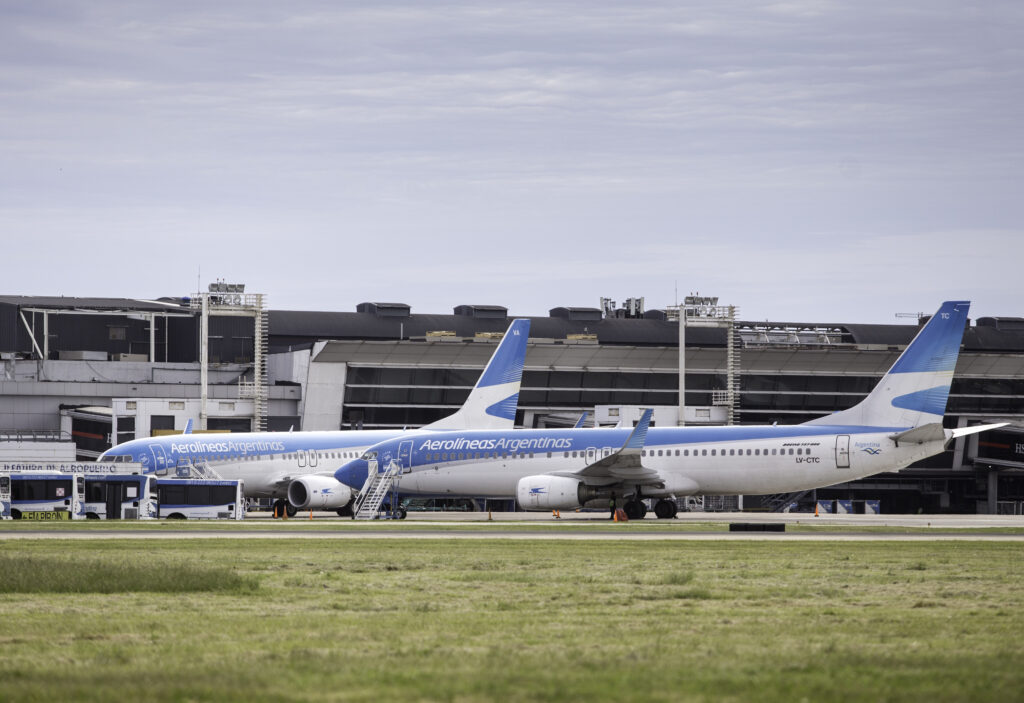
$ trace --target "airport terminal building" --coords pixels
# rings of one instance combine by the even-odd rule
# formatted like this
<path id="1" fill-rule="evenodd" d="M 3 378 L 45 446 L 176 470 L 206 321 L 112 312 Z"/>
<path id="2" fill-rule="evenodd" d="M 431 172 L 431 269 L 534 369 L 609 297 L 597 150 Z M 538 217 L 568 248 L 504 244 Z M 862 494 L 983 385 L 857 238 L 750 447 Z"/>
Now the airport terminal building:
<path id="1" fill-rule="evenodd" d="M 499 305 L 457 305 L 450 314 L 415 314 L 408 304 L 362 302 L 351 313 L 268 310 L 262 295 L 246 294 L 243 287 L 216 283 L 207 294 L 154 300 L 0 296 L 0 451 L 4 457 L 39 456 L 41 443 L 50 443 L 87 460 L 113 444 L 160 432 L 181 431 L 189 419 L 211 431 L 367 429 L 417 427 L 453 412 L 462 404 L 512 317 Z M 889 325 L 819 322 L 749 322 L 735 317 L 681 328 L 676 310 L 645 310 L 631 299 L 623 309 L 604 301 L 601 308 L 554 307 L 546 317 L 533 317 L 516 423 L 523 427 L 572 426 L 585 411 L 603 425 L 638 416 L 638 408 L 654 407 L 658 424 L 675 424 L 679 420 L 681 330 L 685 335 L 684 369 L 685 423 L 794 424 L 851 406 L 866 395 L 916 333 L 921 320 Z M 1024 317 L 973 319 L 966 329 L 947 408 L 946 427 L 1009 421 L 1010 427 L 957 440 L 947 451 L 900 472 L 817 490 L 816 499 L 879 500 L 883 512 L 1024 512 Z M 744 496 L 744 508 L 777 509 L 769 497 Z"/>

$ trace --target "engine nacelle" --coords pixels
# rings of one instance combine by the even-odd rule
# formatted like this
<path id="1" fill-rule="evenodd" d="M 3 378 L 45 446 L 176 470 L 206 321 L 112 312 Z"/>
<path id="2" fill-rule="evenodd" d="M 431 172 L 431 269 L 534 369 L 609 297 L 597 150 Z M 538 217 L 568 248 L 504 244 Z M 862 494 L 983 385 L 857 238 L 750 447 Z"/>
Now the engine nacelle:
<path id="1" fill-rule="evenodd" d="M 352 489 L 330 476 L 308 475 L 292 480 L 288 487 L 288 502 L 297 509 L 315 509 L 334 510 L 345 507 L 353 498 Z"/>
<path id="2" fill-rule="evenodd" d="M 592 489 L 578 479 L 567 477 L 547 475 L 534 475 L 521 478 L 517 484 L 516 495 L 519 506 L 525 510 L 547 510 L 576 509 L 591 498 Z"/>

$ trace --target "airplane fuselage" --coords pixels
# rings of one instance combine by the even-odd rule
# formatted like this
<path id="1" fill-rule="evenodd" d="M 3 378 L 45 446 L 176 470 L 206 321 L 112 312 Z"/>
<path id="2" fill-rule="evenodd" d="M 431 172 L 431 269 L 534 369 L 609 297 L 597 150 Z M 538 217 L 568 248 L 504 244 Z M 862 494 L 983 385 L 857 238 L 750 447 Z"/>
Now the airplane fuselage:
<path id="1" fill-rule="evenodd" d="M 313 474 L 331 474 L 348 461 L 358 457 L 369 446 L 403 434 L 402 430 L 353 430 L 348 431 L 194 434 L 135 439 L 120 445 L 102 455 L 100 461 L 114 461 L 114 457 L 129 457 L 123 460 L 141 463 L 145 472 L 174 476 L 178 468 L 191 464 L 208 467 L 223 479 L 244 480 L 246 497 L 270 497 L 281 498 L 287 495 L 287 479 Z"/>
<path id="2" fill-rule="evenodd" d="M 894 471 L 943 450 L 942 440 L 923 444 L 895 443 L 889 436 L 906 428 L 799 426 L 769 426 L 649 428 L 642 454 L 643 467 L 657 471 L 664 480 L 663 488 L 645 487 L 642 494 L 653 497 L 692 494 L 771 494 L 825 486 L 888 471 Z M 419 438 L 407 438 L 413 445 L 400 460 L 404 467 L 398 490 L 405 495 L 468 495 L 492 498 L 514 498 L 517 484 L 524 477 L 542 474 L 560 475 L 577 472 L 620 449 L 630 433 L 629 429 L 519 430 L 510 433 L 481 432 L 435 433 Z M 367 462 L 359 458 L 334 475 L 343 482 L 358 489 L 366 476 Z M 386 464 L 392 458 L 385 447 L 400 444 L 395 440 L 384 444 L 378 461 Z M 596 479 L 590 485 L 602 485 Z"/>

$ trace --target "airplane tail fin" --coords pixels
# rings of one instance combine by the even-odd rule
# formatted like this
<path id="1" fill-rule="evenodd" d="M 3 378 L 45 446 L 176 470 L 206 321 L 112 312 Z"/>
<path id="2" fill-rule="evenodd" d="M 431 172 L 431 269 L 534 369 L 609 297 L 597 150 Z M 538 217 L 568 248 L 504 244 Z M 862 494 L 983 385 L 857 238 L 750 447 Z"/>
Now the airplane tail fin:
<path id="1" fill-rule="evenodd" d="M 513 428 L 526 352 L 530 323 L 529 319 L 516 319 L 511 324 L 463 406 L 453 414 L 423 427 L 432 430 L 465 429 L 490 429 L 501 430 Z"/>
<path id="2" fill-rule="evenodd" d="M 970 305 L 969 301 L 947 301 L 941 307 L 921 329 L 887 373 L 865 399 L 854 407 L 812 420 L 804 424 L 819 425 L 837 425 L 900 428 L 915 428 L 942 421 Z"/>

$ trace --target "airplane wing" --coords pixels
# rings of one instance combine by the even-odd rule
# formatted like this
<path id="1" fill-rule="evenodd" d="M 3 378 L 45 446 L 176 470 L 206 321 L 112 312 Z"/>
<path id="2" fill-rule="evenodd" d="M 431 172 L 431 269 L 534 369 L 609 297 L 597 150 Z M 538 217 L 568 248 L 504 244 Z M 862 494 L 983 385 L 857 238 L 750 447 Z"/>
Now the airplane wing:
<path id="1" fill-rule="evenodd" d="M 279 475 L 268 480 L 266 485 L 273 490 L 276 494 L 278 490 L 284 490 L 286 491 L 289 484 L 294 478 L 290 475 Z"/>
<path id="2" fill-rule="evenodd" d="M 626 482 L 639 485 L 663 486 L 664 482 L 658 471 L 642 466 L 642 453 L 652 413 L 652 409 L 646 409 L 637 425 L 621 449 L 610 455 L 602 458 L 575 472 L 557 472 L 553 475 L 583 478 L 589 483 L 609 483 Z"/>

